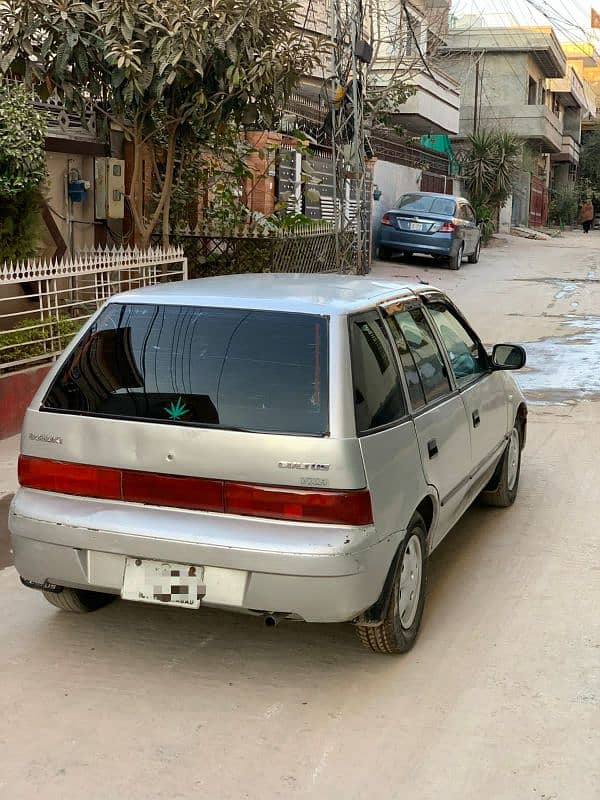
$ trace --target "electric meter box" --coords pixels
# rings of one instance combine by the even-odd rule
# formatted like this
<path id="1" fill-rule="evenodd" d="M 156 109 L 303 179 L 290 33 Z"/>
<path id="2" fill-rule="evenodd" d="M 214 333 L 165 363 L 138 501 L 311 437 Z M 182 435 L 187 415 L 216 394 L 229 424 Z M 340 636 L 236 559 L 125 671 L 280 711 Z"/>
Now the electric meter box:
<path id="1" fill-rule="evenodd" d="M 123 219 L 125 207 L 125 160 L 110 158 L 97 158 L 95 162 L 95 213 L 96 219 Z"/>
<path id="2" fill-rule="evenodd" d="M 99 220 L 105 220 L 107 217 L 107 184 L 108 158 L 96 158 L 94 164 L 94 190 L 95 218 Z"/>

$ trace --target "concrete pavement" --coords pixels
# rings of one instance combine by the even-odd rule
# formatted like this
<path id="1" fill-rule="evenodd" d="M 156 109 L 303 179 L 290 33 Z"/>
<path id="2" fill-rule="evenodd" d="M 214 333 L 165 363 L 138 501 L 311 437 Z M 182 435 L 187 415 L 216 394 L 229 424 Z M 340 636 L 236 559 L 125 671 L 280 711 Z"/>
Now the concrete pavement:
<path id="1" fill-rule="evenodd" d="M 452 273 L 416 261 L 378 266 L 379 275 L 418 276 L 449 291 L 488 343 L 504 340 L 529 343 L 531 358 L 521 380 L 533 399 L 518 503 L 510 510 L 473 508 L 432 556 L 423 630 L 415 649 L 405 658 L 378 657 L 361 651 L 350 627 L 285 624 L 267 630 L 259 620 L 203 609 L 199 614 L 119 602 L 86 617 L 61 613 L 45 604 L 38 594 L 21 588 L 13 568 L 0 570 L 0 799 L 81 797 L 87 800 L 146 800 L 150 798 L 309 798 L 455 800 L 596 800 L 600 795 L 600 548 L 597 502 L 600 477 L 600 403 L 593 379 L 600 354 L 595 332 L 600 316 L 600 234 L 572 235 L 545 243 L 507 238 L 483 254 L 480 264 Z"/>

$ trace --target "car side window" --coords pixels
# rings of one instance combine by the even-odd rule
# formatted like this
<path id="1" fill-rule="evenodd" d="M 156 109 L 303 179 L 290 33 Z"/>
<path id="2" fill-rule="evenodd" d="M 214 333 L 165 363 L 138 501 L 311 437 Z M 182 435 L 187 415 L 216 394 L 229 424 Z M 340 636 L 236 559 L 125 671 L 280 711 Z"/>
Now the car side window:
<path id="1" fill-rule="evenodd" d="M 476 224 L 476 217 L 474 212 L 470 205 L 464 205 L 463 207 L 465 215 L 465 217 L 470 223 L 475 224 Z"/>
<path id="2" fill-rule="evenodd" d="M 407 411 L 399 375 L 393 352 L 382 321 L 377 312 L 372 311 L 350 319 L 350 340 L 357 433 L 364 433 L 392 423 L 406 415 Z"/>
<path id="3" fill-rule="evenodd" d="M 457 206 L 457 210 L 456 214 L 457 218 L 463 220 L 467 220 L 466 207 L 464 204 L 460 204 L 458 205 Z"/>
<path id="4" fill-rule="evenodd" d="M 417 410 L 426 405 L 426 400 L 424 391 L 420 376 L 416 366 L 415 360 L 409 348 L 405 338 L 395 317 L 391 316 L 389 320 L 389 326 L 393 336 L 400 359 L 407 386 L 412 409 Z"/>
<path id="5" fill-rule="evenodd" d="M 398 344 L 400 333 L 412 358 L 412 362 L 420 383 L 425 402 L 430 403 L 437 400 L 451 392 L 451 386 L 440 349 L 422 309 L 418 306 L 393 313 L 391 317 L 393 330 L 396 326 L 395 339 Z M 410 367 L 410 363 L 399 349 L 408 384 L 411 388 L 411 403 L 414 396 L 419 405 L 419 394 L 414 373 Z"/>
<path id="6" fill-rule="evenodd" d="M 449 306 L 441 302 L 428 304 L 428 309 L 449 356 L 451 367 L 459 388 L 471 382 L 479 376 L 489 371 L 489 361 L 484 349 L 481 344 L 466 328 Z"/>

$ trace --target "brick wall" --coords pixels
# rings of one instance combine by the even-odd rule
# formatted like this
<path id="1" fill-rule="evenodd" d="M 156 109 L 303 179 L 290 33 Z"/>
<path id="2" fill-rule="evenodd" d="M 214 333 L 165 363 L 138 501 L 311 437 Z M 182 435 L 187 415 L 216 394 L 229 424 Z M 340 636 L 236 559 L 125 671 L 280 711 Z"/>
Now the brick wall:
<path id="1" fill-rule="evenodd" d="M 34 395 L 50 368 L 50 364 L 26 370 L 8 374 L 0 377 L 0 439 L 15 435 L 21 430 L 22 423 L 25 412 Z"/>

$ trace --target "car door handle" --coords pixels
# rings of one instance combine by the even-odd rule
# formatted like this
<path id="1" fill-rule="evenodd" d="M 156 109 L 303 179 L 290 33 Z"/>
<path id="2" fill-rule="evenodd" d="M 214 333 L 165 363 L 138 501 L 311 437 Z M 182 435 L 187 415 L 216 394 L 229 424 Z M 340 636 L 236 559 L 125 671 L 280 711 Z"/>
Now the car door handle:
<path id="1" fill-rule="evenodd" d="M 431 459 L 436 456 L 439 452 L 437 442 L 434 438 L 427 443 L 429 458 Z"/>
<path id="2" fill-rule="evenodd" d="M 480 423 L 480 415 L 478 410 L 474 410 L 472 414 L 473 425 L 474 427 L 478 427 Z"/>

